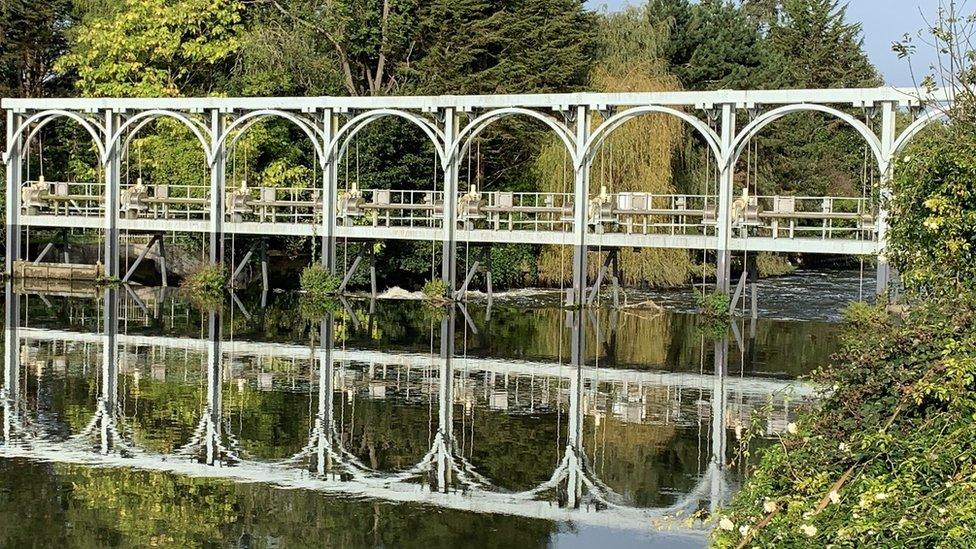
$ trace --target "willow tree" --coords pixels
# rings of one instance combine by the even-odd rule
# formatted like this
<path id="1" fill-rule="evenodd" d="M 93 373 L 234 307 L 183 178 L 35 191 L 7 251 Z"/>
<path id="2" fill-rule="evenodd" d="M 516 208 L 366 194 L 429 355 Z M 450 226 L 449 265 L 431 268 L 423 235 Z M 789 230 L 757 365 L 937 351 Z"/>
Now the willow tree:
<path id="1" fill-rule="evenodd" d="M 629 121 L 612 133 L 595 156 L 592 166 L 590 194 L 594 195 L 604 187 L 608 193 L 635 192 L 674 194 L 673 159 L 687 137 L 679 119 L 666 115 L 645 115 Z M 652 23 L 645 8 L 631 8 L 625 11 L 603 16 L 600 27 L 601 55 L 590 75 L 591 89 L 609 92 L 645 92 L 674 91 L 680 89 L 678 81 L 668 72 L 659 52 L 669 36 L 666 27 Z M 620 259 L 625 283 L 631 285 L 672 286 L 687 282 L 692 270 L 692 260 L 686 250 L 647 249 L 640 251 L 622 249 Z M 572 168 L 568 168 L 563 143 L 553 138 L 542 150 L 534 165 L 544 192 L 572 192 Z M 556 285 L 567 281 L 571 278 L 571 252 L 564 247 L 550 246 L 544 248 L 539 259 L 539 278 L 544 283 Z M 598 251 L 591 251 L 590 276 L 594 276 L 601 264 Z"/>

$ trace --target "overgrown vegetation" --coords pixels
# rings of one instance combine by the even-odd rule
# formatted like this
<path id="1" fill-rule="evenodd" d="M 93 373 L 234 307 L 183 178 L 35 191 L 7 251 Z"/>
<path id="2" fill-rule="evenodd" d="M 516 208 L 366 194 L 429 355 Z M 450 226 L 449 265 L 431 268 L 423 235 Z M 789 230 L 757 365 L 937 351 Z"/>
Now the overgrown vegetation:
<path id="1" fill-rule="evenodd" d="M 181 287 L 186 290 L 191 300 L 198 305 L 207 310 L 215 309 L 222 306 L 224 294 L 228 283 L 228 276 L 222 264 L 203 266 L 182 280 Z"/>
<path id="2" fill-rule="evenodd" d="M 787 434 L 764 452 L 761 464 L 724 514 L 715 538 L 718 547 L 736 547 L 747 537 L 746 545 L 803 547 L 850 546 L 970 547 L 976 544 L 976 430 L 973 425 L 976 409 L 976 293 L 917 301 L 904 319 L 888 316 L 881 306 L 856 305 L 847 311 L 848 332 L 833 365 L 819 371 L 814 378 L 828 389 L 816 412 L 803 415 L 796 423 L 796 434 Z"/>
<path id="3" fill-rule="evenodd" d="M 879 305 L 855 304 L 846 310 L 847 329 L 841 353 L 813 376 L 824 388 L 820 403 L 802 412 L 779 441 L 763 451 L 761 462 L 731 504 L 716 520 L 715 543 L 718 547 L 775 546 L 804 547 L 976 547 L 976 297 L 972 247 L 976 240 L 976 203 L 971 185 L 976 173 L 976 118 L 973 111 L 972 30 L 976 19 L 957 16 L 951 3 L 932 31 L 936 45 L 952 59 L 949 83 L 961 89 L 948 126 L 931 129 L 897 159 L 887 256 L 901 273 L 906 289 L 901 315 L 889 315 L 884 298 Z"/>
<path id="4" fill-rule="evenodd" d="M 432 301 L 442 301 L 450 299 L 447 295 L 447 284 L 442 279 L 436 278 L 426 282 L 423 287 L 422 292 L 427 300 Z"/>
<path id="5" fill-rule="evenodd" d="M 331 272 L 319 263 L 313 263 L 302 270 L 300 277 L 300 286 L 307 296 L 311 298 L 318 299 L 336 295 L 342 282 L 339 276 Z"/>

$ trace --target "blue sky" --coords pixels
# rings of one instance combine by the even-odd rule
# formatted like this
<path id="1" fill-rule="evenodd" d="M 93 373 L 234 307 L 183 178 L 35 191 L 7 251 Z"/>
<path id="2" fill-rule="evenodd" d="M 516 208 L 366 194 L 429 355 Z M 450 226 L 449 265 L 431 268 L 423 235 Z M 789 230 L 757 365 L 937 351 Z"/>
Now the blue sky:
<path id="1" fill-rule="evenodd" d="M 907 62 L 899 59 L 891 50 L 891 42 L 900 40 L 906 32 L 916 36 L 918 31 L 926 27 L 925 18 L 933 20 L 938 4 L 938 0 L 848 0 L 848 18 L 862 23 L 864 32 L 865 48 L 874 64 L 878 67 L 888 84 L 902 86 L 912 86 L 912 80 Z M 928 46 L 919 43 L 917 36 L 915 40 L 918 47 L 918 53 L 913 61 L 916 77 L 920 79 L 928 71 L 928 67 L 934 62 L 935 56 Z M 591 7 L 605 6 L 612 11 L 628 4 L 635 5 L 643 4 L 642 0 L 588 0 L 587 4 Z"/>

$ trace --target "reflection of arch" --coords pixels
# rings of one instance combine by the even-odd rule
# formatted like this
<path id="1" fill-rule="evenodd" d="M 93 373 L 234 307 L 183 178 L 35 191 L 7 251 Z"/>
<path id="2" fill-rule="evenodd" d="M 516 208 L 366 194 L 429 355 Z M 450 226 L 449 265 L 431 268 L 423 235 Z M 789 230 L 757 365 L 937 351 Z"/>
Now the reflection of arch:
<path id="1" fill-rule="evenodd" d="M 931 111 L 920 117 L 911 124 L 900 134 L 893 145 L 888 161 L 893 162 L 896 158 L 911 141 L 915 137 L 931 124 L 937 121 L 946 121 L 949 117 L 949 113 L 940 110 Z"/>
<path id="2" fill-rule="evenodd" d="M 766 126 L 790 114 L 807 111 L 824 113 L 835 117 L 845 122 L 856 130 L 865 140 L 872 150 L 881 172 L 885 171 L 887 162 L 882 151 L 882 146 L 880 140 L 875 133 L 862 122 L 850 115 L 832 107 L 814 104 L 796 104 L 783 106 L 762 114 L 745 127 L 733 141 L 730 150 L 726 151 L 725 166 L 730 167 L 735 165 L 747 144 Z"/>
<path id="3" fill-rule="evenodd" d="M 307 120 L 286 111 L 274 109 L 263 109 L 246 113 L 238 118 L 226 128 L 223 134 L 214 145 L 208 160 L 211 165 L 216 161 L 216 156 L 231 132 L 239 127 L 238 133 L 231 140 L 226 149 L 233 148 L 246 131 L 256 123 L 266 118 L 275 117 L 283 119 L 293 123 L 307 135 L 313 144 L 320 166 L 324 166 L 326 160 L 320 142 L 324 135 L 314 124 Z"/>
<path id="4" fill-rule="evenodd" d="M 102 140 L 104 129 L 101 125 L 96 125 L 84 117 L 74 112 L 63 110 L 56 109 L 39 112 L 29 117 L 13 132 L 5 150 L 3 157 L 5 161 L 8 159 L 17 140 L 32 123 L 39 121 L 37 126 L 28 134 L 24 145 L 28 144 L 33 137 L 46 125 L 57 118 L 66 117 L 78 123 L 90 134 L 98 149 L 100 162 L 104 162 L 107 157 L 106 150 Z"/>
<path id="5" fill-rule="evenodd" d="M 720 145 L 720 137 L 706 124 L 700 119 L 685 112 L 668 107 L 656 105 L 649 105 L 627 109 L 608 118 L 593 132 L 584 148 L 584 158 L 589 162 L 612 132 L 631 119 L 646 114 L 663 114 L 676 117 L 689 124 L 700 134 L 712 151 L 717 162 L 722 162 L 722 153 Z"/>
<path id="6" fill-rule="evenodd" d="M 446 165 L 446 159 L 443 133 L 431 122 L 425 118 L 409 112 L 396 109 L 376 109 L 359 114 L 347 122 L 335 135 L 325 150 L 329 151 L 325 158 L 324 165 L 334 162 L 338 163 L 344 156 L 349 144 L 355 135 L 374 121 L 387 116 L 395 116 L 409 121 L 420 128 L 427 136 L 434 146 L 442 165 Z M 336 148 L 341 141 L 342 145 L 337 152 Z"/>
<path id="7" fill-rule="evenodd" d="M 136 114 L 121 124 L 109 142 L 109 151 L 113 150 L 124 131 L 130 127 L 139 123 L 133 134 L 138 131 L 151 121 L 165 117 L 174 119 L 180 122 L 190 130 L 197 137 L 201 144 L 206 158 L 210 159 L 210 142 L 211 138 L 210 131 L 205 126 L 188 115 L 178 112 L 159 109 L 153 109 Z M 128 138 L 125 143 L 127 147 Z"/>
<path id="8" fill-rule="evenodd" d="M 470 145 L 471 141 L 492 123 L 498 120 L 512 116 L 526 116 L 540 121 L 547 125 L 562 141 L 575 164 L 577 159 L 575 138 L 570 130 L 563 124 L 551 117 L 530 109 L 515 107 L 508 107 L 490 111 L 477 117 L 466 125 L 457 135 L 455 142 L 450 145 L 450 156 L 447 160 L 447 163 L 455 161 L 459 158 L 463 157 Z"/>

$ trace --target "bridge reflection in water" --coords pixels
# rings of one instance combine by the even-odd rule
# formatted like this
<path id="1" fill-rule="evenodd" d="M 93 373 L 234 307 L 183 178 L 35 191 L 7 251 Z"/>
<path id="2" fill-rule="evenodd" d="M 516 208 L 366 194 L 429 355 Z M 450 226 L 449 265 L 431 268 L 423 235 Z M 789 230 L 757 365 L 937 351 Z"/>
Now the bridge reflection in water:
<path id="1" fill-rule="evenodd" d="M 586 363 L 586 323 L 579 313 L 566 312 L 571 344 L 568 361 L 534 362 L 465 357 L 455 349 L 462 317 L 456 308 L 431 321 L 438 325 L 439 352 L 428 353 L 359 350 L 337 345 L 333 318 L 325 317 L 308 346 L 241 341 L 226 333 L 223 313 L 209 312 L 203 338 L 120 334 L 119 312 L 136 296 L 127 289 L 105 289 L 101 298 L 101 333 L 22 327 L 22 301 L 8 281 L 3 390 L 3 439 L 0 456 L 92 465 L 122 466 L 187 475 L 296 487 L 390 501 L 417 502 L 454 509 L 644 530 L 656 519 L 714 509 L 726 501 L 740 475 L 730 468 L 729 436 L 750 421 L 751 412 L 763 407 L 768 431 L 783 430 L 788 420 L 790 394 L 808 395 L 812 388 L 767 378 L 728 376 L 729 337 L 712 342 L 714 361 L 697 374 L 597 367 Z M 622 482 L 606 464 L 622 451 L 608 450 L 607 439 L 620 439 L 646 453 L 655 443 L 654 428 L 697 428 L 698 462 L 688 484 L 659 482 L 657 494 L 647 495 L 648 487 Z M 198 387 L 200 395 L 194 428 L 161 445 L 137 425 L 139 385 L 173 377 L 161 355 L 182 352 L 186 365 L 198 360 L 202 367 L 196 377 L 184 369 L 182 383 Z M 307 435 L 299 446 L 273 437 L 270 447 L 257 445 L 240 402 L 253 390 L 308 393 Z M 427 432 L 411 433 L 394 424 L 391 430 L 419 455 L 386 462 L 365 448 L 361 408 L 387 401 L 395 407 L 373 421 L 396 421 L 398 407 L 422 414 Z M 556 435 L 538 446 L 556 450 L 543 479 L 511 471 L 526 454 L 525 450 L 494 443 L 487 418 L 542 418 L 514 436 Z M 77 371 L 80 363 L 82 377 L 93 382 L 95 403 L 89 416 L 73 421 L 53 404 L 50 370 Z M 309 374 L 279 378 L 284 363 Z M 491 456 L 476 446 L 503 450 Z"/>

